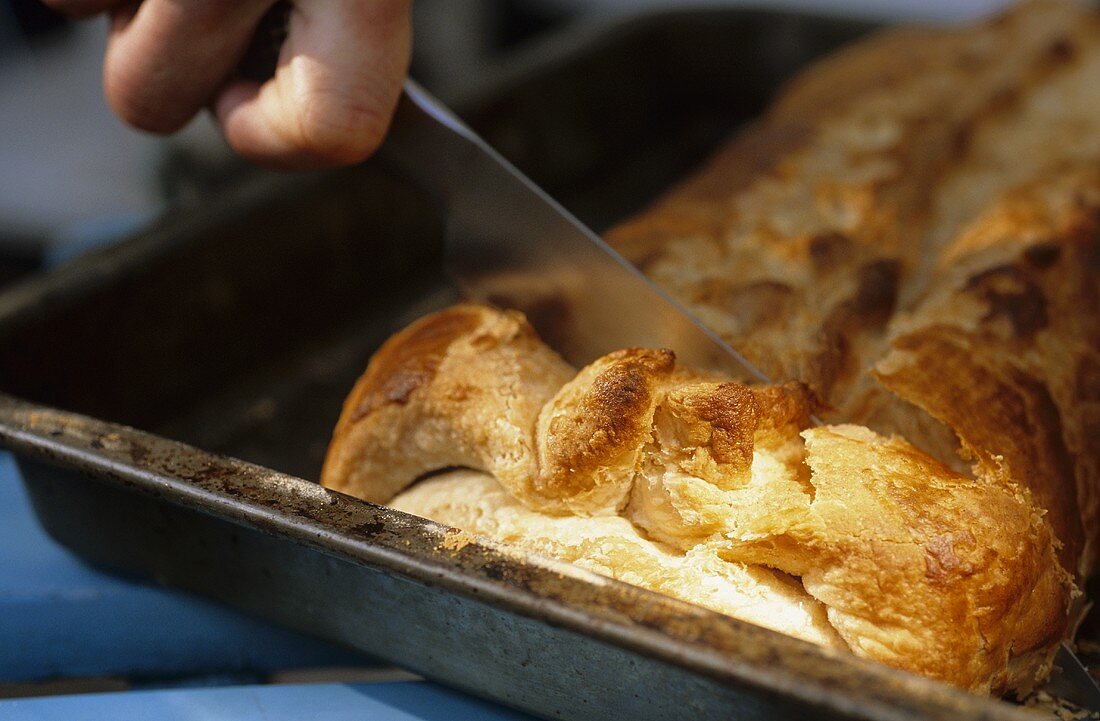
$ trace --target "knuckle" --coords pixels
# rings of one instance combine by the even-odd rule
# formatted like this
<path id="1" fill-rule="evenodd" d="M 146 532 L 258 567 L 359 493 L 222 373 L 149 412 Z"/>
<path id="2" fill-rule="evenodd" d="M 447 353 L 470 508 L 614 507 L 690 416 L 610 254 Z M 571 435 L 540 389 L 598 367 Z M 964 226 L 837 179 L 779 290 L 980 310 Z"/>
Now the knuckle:
<path id="1" fill-rule="evenodd" d="M 156 90 L 141 79 L 131 74 L 115 72 L 108 69 L 105 73 L 104 84 L 104 92 L 109 105 L 118 117 L 128 124 L 141 130 L 157 133 L 169 133 L 180 129 L 190 119 L 160 97 Z"/>
<path id="2" fill-rule="evenodd" d="M 383 110 L 381 105 L 368 99 L 356 99 L 343 94 L 324 93 L 308 99 L 300 108 L 299 138 L 302 150 L 327 162 L 339 164 L 351 164 L 362 161 L 374 153 L 382 143 L 389 123 L 389 114 Z"/>

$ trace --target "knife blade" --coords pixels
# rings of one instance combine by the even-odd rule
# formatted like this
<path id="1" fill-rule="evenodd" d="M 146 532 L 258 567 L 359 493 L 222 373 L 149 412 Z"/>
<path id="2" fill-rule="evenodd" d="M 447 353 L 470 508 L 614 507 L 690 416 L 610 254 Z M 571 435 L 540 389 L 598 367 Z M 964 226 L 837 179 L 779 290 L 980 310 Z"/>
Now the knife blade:
<path id="1" fill-rule="evenodd" d="M 629 347 L 671 348 L 682 363 L 726 373 L 742 380 L 768 383 L 767 377 L 640 272 L 504 158 L 436 98 L 410 78 L 405 81 L 390 127 L 376 156 L 441 202 L 447 224 L 445 251 L 447 271 L 468 298 L 523 311 L 545 341 L 578 368 L 611 351 Z M 237 71 L 241 76 L 260 82 L 272 76 L 286 32 L 291 3 L 279 0 L 264 15 Z"/>
<path id="2" fill-rule="evenodd" d="M 446 260 L 447 270 L 468 298 L 524 311 L 544 339 L 574 365 L 581 366 L 613 350 L 630 347 L 670 348 L 683 363 L 727 373 L 739 379 L 768 382 L 767 377 L 676 302 L 492 148 L 450 110 L 411 79 L 405 85 L 386 140 L 378 156 L 440 201 L 447 219 Z"/>
<path id="3" fill-rule="evenodd" d="M 1094 678 L 1067 643 L 1062 643 L 1054 658 L 1054 666 L 1050 676 L 1042 688 L 1046 692 L 1069 701 L 1084 709 L 1096 713 L 1100 713 L 1100 688 Z"/>

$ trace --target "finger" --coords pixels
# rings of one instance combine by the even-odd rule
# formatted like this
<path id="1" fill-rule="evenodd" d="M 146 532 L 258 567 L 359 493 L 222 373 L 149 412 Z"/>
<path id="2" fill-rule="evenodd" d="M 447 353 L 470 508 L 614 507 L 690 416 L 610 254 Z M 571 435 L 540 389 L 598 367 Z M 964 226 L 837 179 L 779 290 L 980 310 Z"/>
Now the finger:
<path id="1" fill-rule="evenodd" d="M 282 48 L 274 77 L 262 84 L 236 80 L 225 88 L 216 101 L 215 112 L 227 141 L 237 152 L 258 163 L 284 169 L 307 169 L 355 163 L 372 154 L 384 137 L 408 67 L 411 41 L 408 0 L 299 0 L 290 14 L 287 38 Z"/>
<path id="2" fill-rule="evenodd" d="M 104 66 L 104 88 L 109 104 L 122 119 L 139 128 L 156 132 L 170 132 L 178 129 L 206 105 L 238 63 L 260 18 L 273 0 L 145 0 L 117 8 L 112 13 L 112 24 Z"/>
<path id="3" fill-rule="evenodd" d="M 55 11 L 74 17 L 83 18 L 102 13 L 125 2 L 127 0 L 42 0 L 43 4 Z"/>

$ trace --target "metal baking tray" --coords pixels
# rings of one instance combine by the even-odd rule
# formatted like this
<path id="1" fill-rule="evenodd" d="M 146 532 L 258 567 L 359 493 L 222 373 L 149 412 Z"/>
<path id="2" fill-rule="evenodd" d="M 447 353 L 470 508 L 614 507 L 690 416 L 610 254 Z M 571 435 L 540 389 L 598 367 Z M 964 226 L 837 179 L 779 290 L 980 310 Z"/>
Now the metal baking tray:
<path id="1" fill-rule="evenodd" d="M 488 543 L 461 543 L 443 526 L 327 491 L 314 483 L 341 401 L 378 343 L 412 319 L 457 298 L 440 269 L 442 221 L 425 198 L 371 162 L 349 170 L 305 177 L 260 176 L 198 205 L 181 209 L 138 236 L 0 295 L 0 444 L 15 450 L 38 518 L 52 536 L 92 563 L 136 572 L 372 654 L 449 685 L 549 718 L 590 719 L 747 718 L 1034 719 L 1026 710 L 806 643 L 657 594 Z M 548 47 L 534 48 L 516 70 L 462 106 L 473 125 L 581 217 L 600 229 L 642 205 L 761 109 L 780 83 L 806 61 L 868 30 L 856 22 L 769 12 L 701 11 L 669 13 L 576 32 Z"/>

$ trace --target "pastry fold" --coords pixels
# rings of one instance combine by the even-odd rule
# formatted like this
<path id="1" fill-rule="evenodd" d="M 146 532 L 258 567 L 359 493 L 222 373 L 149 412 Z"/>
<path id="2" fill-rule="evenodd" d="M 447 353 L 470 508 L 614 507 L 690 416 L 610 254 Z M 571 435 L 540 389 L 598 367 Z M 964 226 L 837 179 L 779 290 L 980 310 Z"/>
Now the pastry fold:
<path id="1" fill-rule="evenodd" d="M 1053 649 L 1065 634 L 1077 586 L 1057 558 L 1058 543 L 1040 505 L 1027 488 L 1001 476 L 971 478 L 960 474 L 904 441 L 851 425 L 810 427 L 814 398 L 801 383 L 756 388 L 679 365 L 669 350 L 626 349 L 606 355 L 576 373 L 537 338 L 520 313 L 462 304 L 422 319 L 386 342 L 348 397 L 321 478 L 327 487 L 564 560 L 785 633 L 983 692 L 1028 688 L 1047 671 Z"/>

